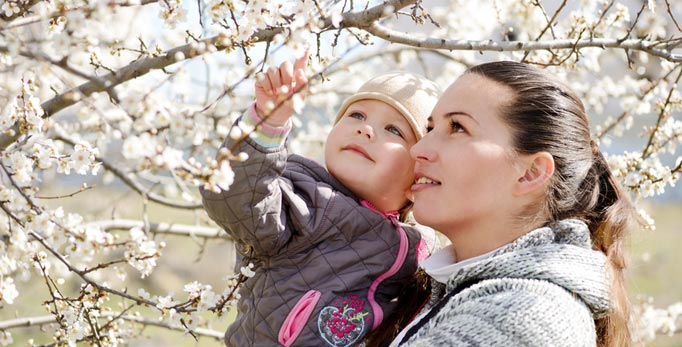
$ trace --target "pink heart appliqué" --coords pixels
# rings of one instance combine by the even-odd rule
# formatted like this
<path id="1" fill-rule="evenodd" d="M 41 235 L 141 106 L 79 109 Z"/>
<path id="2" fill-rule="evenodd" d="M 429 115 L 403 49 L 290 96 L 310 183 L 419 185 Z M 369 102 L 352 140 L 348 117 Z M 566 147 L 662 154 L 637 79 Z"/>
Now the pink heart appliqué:
<path id="1" fill-rule="evenodd" d="M 341 307 L 328 306 L 323 308 L 318 317 L 318 328 L 323 338 L 330 346 L 339 347 L 343 347 L 350 346 L 362 336 L 365 328 L 365 317 L 368 313 L 362 313 L 358 314 L 354 309 L 347 306 Z"/>

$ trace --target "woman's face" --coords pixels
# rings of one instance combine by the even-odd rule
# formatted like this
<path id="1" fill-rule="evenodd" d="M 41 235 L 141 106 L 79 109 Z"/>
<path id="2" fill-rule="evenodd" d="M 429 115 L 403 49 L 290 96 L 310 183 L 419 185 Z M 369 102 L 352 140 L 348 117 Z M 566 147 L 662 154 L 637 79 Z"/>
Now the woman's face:
<path id="1" fill-rule="evenodd" d="M 472 223 L 479 223 L 512 213 L 512 191 L 514 183 L 523 175 L 514 163 L 510 130 L 501 117 L 502 106 L 512 101 L 513 93 L 509 88 L 476 74 L 466 74 L 454 82 L 443 94 L 431 114 L 428 133 L 410 150 L 415 161 L 415 183 L 411 188 L 414 195 L 414 215 L 419 223 L 435 228 L 449 236 L 449 232 L 463 228 Z"/>

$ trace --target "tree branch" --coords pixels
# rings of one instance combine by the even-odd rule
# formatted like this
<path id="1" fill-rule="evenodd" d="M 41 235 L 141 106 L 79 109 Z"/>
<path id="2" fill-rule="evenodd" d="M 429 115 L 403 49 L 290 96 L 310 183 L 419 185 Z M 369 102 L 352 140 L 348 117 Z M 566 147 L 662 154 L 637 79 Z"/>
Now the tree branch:
<path id="1" fill-rule="evenodd" d="M 29 4 L 23 7 L 21 12 L 14 14 L 9 17 L 5 17 L 4 14 L 0 14 L 0 29 L 5 30 L 35 23 L 45 20 L 54 18 L 67 14 L 64 12 L 79 10 L 83 10 L 83 7 L 71 8 L 65 11 L 57 11 L 43 16 L 35 15 L 28 17 L 23 17 L 28 9 L 42 0 L 30 0 Z M 112 0 L 110 2 L 110 6 L 113 4 L 120 7 L 141 6 L 153 3 L 158 3 L 158 0 L 142 0 L 138 3 L 124 2 L 116 3 Z M 88 11 L 87 6 L 85 11 Z"/>
<path id="2" fill-rule="evenodd" d="M 182 332 L 187 332 L 186 328 L 182 326 L 157 320 L 147 319 L 143 317 L 132 315 L 119 315 L 115 312 L 101 312 L 101 318 L 112 318 L 121 319 L 142 324 L 146 326 L 154 326 Z M 55 316 L 51 315 L 31 317 L 13 319 L 4 321 L 0 321 L 0 331 L 8 329 L 25 327 L 38 326 L 55 323 L 57 322 Z M 191 331 L 199 336 L 215 338 L 221 341 L 225 333 L 203 328 L 198 328 Z"/>
<path id="3" fill-rule="evenodd" d="M 141 58 L 118 70 L 101 77 L 98 81 L 90 81 L 46 101 L 41 105 L 47 118 L 83 98 L 73 96 L 88 96 L 94 93 L 103 91 L 107 88 L 111 88 L 130 80 L 146 74 L 152 70 L 164 68 L 180 61 L 175 58 L 182 55 L 183 60 L 190 59 L 208 52 L 208 50 L 202 51 L 197 50 L 197 44 L 193 43 L 174 48 L 159 56 Z M 345 28 L 365 28 L 375 21 L 385 17 L 402 8 L 416 2 L 416 0 L 390 0 L 361 12 L 351 12 L 344 14 L 341 26 Z M 0 150 L 4 150 L 18 139 L 21 133 L 17 124 L 10 131 L 0 135 Z M 284 31 L 278 28 L 277 29 L 261 30 L 253 35 L 252 42 L 272 41 L 274 36 Z M 215 46 L 219 51 L 228 48 L 218 43 L 220 39 L 219 35 L 199 41 L 206 47 Z M 325 18 L 323 31 L 338 30 L 331 25 L 331 18 Z M 393 7 L 393 12 L 385 13 L 386 6 Z"/>
<path id="4" fill-rule="evenodd" d="M 682 62 L 682 54 L 671 53 L 668 49 L 656 47 L 662 42 L 631 39 L 623 40 L 604 38 L 594 38 L 577 40 L 563 39 L 540 41 L 506 41 L 502 42 L 490 40 L 452 40 L 440 38 L 416 38 L 408 34 L 389 29 L 377 23 L 373 23 L 366 30 L 373 35 L 393 43 L 398 43 L 417 47 L 444 50 L 496 51 L 501 52 L 539 50 L 574 49 L 591 48 L 611 48 L 636 50 L 645 52 L 672 62 Z"/>
<path id="5" fill-rule="evenodd" d="M 203 208 L 202 203 L 174 201 L 158 194 L 149 191 L 144 185 L 137 181 L 135 175 L 129 172 L 125 172 L 118 168 L 103 157 L 96 155 L 95 160 L 102 163 L 103 167 L 112 173 L 137 193 L 147 198 L 151 201 L 167 206 L 180 209 L 185 209 L 194 210 Z M 74 142 L 63 135 L 55 136 L 55 139 L 62 141 L 72 146 L 76 146 Z"/>
<path id="6" fill-rule="evenodd" d="M 210 239 L 218 238 L 228 240 L 232 239 L 228 234 L 219 229 L 215 228 L 181 224 L 163 223 L 150 223 L 149 230 L 155 233 L 157 233 L 184 236 L 195 236 Z M 105 220 L 97 221 L 86 224 L 86 226 L 95 226 L 107 231 L 114 230 L 126 230 L 137 227 L 142 229 L 144 226 L 144 222 L 138 220 L 117 219 L 113 220 Z"/>
<path id="7" fill-rule="evenodd" d="M 48 116 L 57 112 L 75 103 L 72 97 L 73 93 L 77 93 L 86 96 L 96 92 L 103 92 L 103 84 L 109 88 L 145 74 L 152 70 L 161 69 L 178 62 L 175 57 L 181 53 L 185 60 L 207 53 L 207 51 L 198 51 L 195 44 L 188 44 L 171 49 L 161 56 L 142 58 L 116 71 L 100 78 L 100 81 L 91 81 L 47 101 L 41 105 Z M 362 28 L 385 16 L 385 6 L 393 6 L 397 10 L 415 2 L 417 0 L 393 0 L 359 13 L 346 13 L 341 25 L 346 28 Z M 270 41 L 283 30 L 280 29 L 260 30 L 253 35 L 254 42 Z M 215 36 L 201 41 L 205 46 L 212 45 L 219 50 L 228 48 L 218 43 L 219 37 Z M 334 29 L 331 25 L 331 19 L 326 19 L 325 24 L 325 30 Z"/>
<path id="8" fill-rule="evenodd" d="M 62 255 L 51 247 L 41 236 L 31 230 L 28 234 L 36 240 L 63 264 L 67 267 L 69 271 L 74 273 L 84 281 L 98 290 L 116 295 L 130 300 L 141 305 L 147 305 L 156 308 L 156 303 L 149 300 L 131 295 L 125 292 L 119 291 L 100 284 L 86 275 L 83 271 L 79 270 L 74 266 Z"/>

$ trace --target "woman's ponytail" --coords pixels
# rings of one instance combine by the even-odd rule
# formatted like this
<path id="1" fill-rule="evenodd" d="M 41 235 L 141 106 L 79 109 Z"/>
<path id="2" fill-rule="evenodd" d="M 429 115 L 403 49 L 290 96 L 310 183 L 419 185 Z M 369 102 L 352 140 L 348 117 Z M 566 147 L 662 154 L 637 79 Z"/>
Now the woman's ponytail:
<path id="1" fill-rule="evenodd" d="M 607 256 L 611 282 L 611 291 L 610 295 L 612 307 L 608 315 L 595 321 L 597 330 L 598 346 L 603 347 L 627 347 L 631 345 L 631 336 L 628 324 L 630 312 L 630 305 L 627 295 L 623 271 L 625 267 L 624 242 L 626 232 L 631 221 L 635 214 L 634 207 L 627 196 L 613 176 L 606 160 L 595 144 L 592 142 L 594 157 L 594 170 L 589 170 L 596 175 L 590 179 L 597 181 L 592 192 L 594 204 L 587 209 L 584 218 L 591 230 L 593 247 L 603 252 Z"/>

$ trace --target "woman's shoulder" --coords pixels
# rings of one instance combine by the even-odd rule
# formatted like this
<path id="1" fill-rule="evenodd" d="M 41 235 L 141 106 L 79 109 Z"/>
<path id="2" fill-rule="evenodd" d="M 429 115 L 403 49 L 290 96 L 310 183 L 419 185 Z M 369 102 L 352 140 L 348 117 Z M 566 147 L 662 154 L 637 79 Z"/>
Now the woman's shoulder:
<path id="1" fill-rule="evenodd" d="M 515 341 L 520 345 L 536 346 L 545 345 L 563 345 L 557 341 L 563 341 L 571 346 L 592 346 L 596 340 L 596 335 L 592 316 L 588 307 L 575 296 L 563 288 L 548 281 L 529 279 L 497 278 L 477 282 L 450 298 L 434 321 L 444 325 L 455 324 L 449 328 L 455 330 L 474 328 L 486 333 L 508 335 L 511 341 Z"/>
<path id="2" fill-rule="evenodd" d="M 490 314 L 502 316 L 509 314 L 515 315 L 525 313 L 538 313 L 541 317 L 546 307 L 555 315 L 559 310 L 574 311 L 578 313 L 591 315 L 589 309 L 574 295 L 565 289 L 549 281 L 533 279 L 505 278 L 496 278 L 484 280 L 471 284 L 469 288 L 462 291 L 450 299 L 452 304 L 459 309 L 464 309 L 470 306 L 485 304 L 491 306 Z"/>

